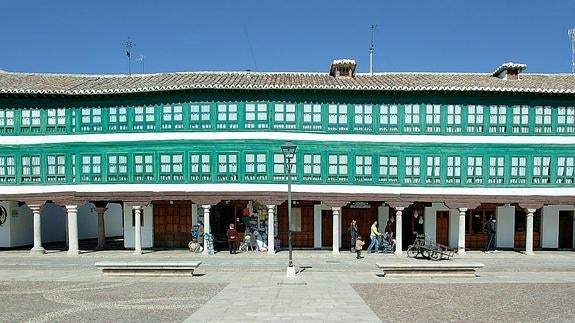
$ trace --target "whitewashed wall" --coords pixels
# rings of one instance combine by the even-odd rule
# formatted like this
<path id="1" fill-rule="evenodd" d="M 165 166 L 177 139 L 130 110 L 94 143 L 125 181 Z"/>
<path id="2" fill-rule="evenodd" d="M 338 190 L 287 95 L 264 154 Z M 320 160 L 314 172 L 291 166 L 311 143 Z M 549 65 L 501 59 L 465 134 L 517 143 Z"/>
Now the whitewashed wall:
<path id="1" fill-rule="evenodd" d="M 575 206 L 555 205 L 551 205 L 549 206 L 544 206 L 542 211 L 541 228 L 541 248 L 558 248 L 559 234 L 559 211 L 575 211 Z"/>
<path id="2" fill-rule="evenodd" d="M 496 227 L 497 234 L 496 235 L 496 248 L 514 248 L 515 220 L 515 206 L 500 206 L 496 208 L 496 218 L 497 222 Z"/>
<path id="3" fill-rule="evenodd" d="M 459 209 L 450 209 L 446 207 L 444 203 L 440 202 L 434 202 L 431 207 L 425 207 L 424 212 L 424 228 L 426 237 L 432 241 L 436 241 L 436 211 L 449 211 L 449 221 L 448 246 L 452 248 L 457 248 L 458 239 L 459 221 Z"/>
<path id="4" fill-rule="evenodd" d="M 153 205 L 143 207 L 144 213 L 144 224 L 141 229 L 142 248 L 152 248 L 154 239 L 153 234 Z M 124 248 L 134 248 L 135 246 L 134 240 L 135 230 L 132 224 L 132 207 L 124 205 L 124 214 L 123 218 L 124 224 Z"/>
<path id="5" fill-rule="evenodd" d="M 107 209 L 104 214 L 105 233 L 106 237 L 122 237 L 124 232 L 123 227 L 123 218 L 122 205 L 118 203 L 111 203 L 107 205 Z"/>
<path id="6" fill-rule="evenodd" d="M 11 221 L 13 209 L 14 211 L 17 206 L 16 202 L 5 201 L 1 201 L 0 204 L 2 206 L 6 209 L 7 214 L 7 218 L 5 223 L 0 227 L 0 247 L 7 248 L 11 247 Z"/>

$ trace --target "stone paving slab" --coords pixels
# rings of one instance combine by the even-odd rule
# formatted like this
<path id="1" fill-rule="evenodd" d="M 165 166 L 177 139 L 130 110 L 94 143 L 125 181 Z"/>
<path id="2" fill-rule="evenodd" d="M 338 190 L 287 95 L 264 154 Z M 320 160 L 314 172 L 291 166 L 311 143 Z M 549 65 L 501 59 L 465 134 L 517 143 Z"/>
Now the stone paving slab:
<path id="1" fill-rule="evenodd" d="M 301 270 L 294 279 L 286 279 L 287 251 L 272 255 L 256 253 L 201 255 L 182 250 L 145 252 L 142 256 L 134 256 L 130 250 L 91 252 L 84 252 L 77 256 L 67 255 L 65 251 L 48 250 L 47 255 L 31 255 L 26 251 L 0 251 L 0 294 L 6 299 L 7 309 L 0 313 L 0 322 L 50 321 L 69 322 L 92 321 L 163 321 L 252 322 L 277 320 L 293 322 L 327 322 L 434 321 L 575 321 L 571 303 L 575 296 L 575 252 L 536 252 L 533 257 L 514 252 L 487 254 L 469 251 L 466 256 L 456 256 L 445 263 L 480 262 L 486 264 L 477 278 L 400 278 L 382 277 L 375 263 L 414 263 L 428 261 L 393 255 L 371 254 L 362 259 L 355 259 L 355 254 L 344 252 L 333 256 L 330 251 L 294 251 L 294 262 Z M 104 277 L 94 265 L 98 261 L 124 260 L 165 261 L 198 260 L 203 262 L 192 278 L 164 277 Z M 514 307 L 533 315 L 512 317 Z M 492 312 L 484 312 L 484 308 L 490 308 Z"/>

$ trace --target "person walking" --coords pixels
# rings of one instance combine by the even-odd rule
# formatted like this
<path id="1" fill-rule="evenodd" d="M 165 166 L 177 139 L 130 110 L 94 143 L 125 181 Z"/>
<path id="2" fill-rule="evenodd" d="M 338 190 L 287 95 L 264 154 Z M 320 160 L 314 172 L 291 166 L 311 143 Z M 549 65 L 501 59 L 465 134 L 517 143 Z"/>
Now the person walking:
<path id="1" fill-rule="evenodd" d="M 228 241 L 228 245 L 230 254 L 236 254 L 236 240 L 238 233 L 235 228 L 235 224 L 230 224 L 226 234 Z"/>
<path id="2" fill-rule="evenodd" d="M 361 254 L 364 244 L 363 238 L 359 235 L 358 235 L 356 239 L 355 249 L 356 253 L 356 259 L 358 259 L 365 258 L 361 256 Z"/>
<path id="3" fill-rule="evenodd" d="M 376 252 L 379 250 L 379 243 L 378 239 L 381 234 L 378 230 L 377 226 L 378 222 L 379 221 L 375 221 L 371 226 L 370 239 L 371 240 L 370 244 L 367 249 L 367 253 L 371 253 Z"/>
<path id="4" fill-rule="evenodd" d="M 352 253 L 356 251 L 356 241 L 358 237 L 358 231 L 357 224 L 355 219 L 353 219 L 350 224 L 350 229 L 349 227 L 350 235 L 350 239 L 351 239 L 350 243 L 351 247 L 351 251 Z"/>
<path id="5" fill-rule="evenodd" d="M 494 218 L 490 218 L 488 222 L 486 224 L 487 238 L 487 243 L 485 252 L 496 252 L 496 229 L 495 225 L 496 223 L 496 219 Z"/>

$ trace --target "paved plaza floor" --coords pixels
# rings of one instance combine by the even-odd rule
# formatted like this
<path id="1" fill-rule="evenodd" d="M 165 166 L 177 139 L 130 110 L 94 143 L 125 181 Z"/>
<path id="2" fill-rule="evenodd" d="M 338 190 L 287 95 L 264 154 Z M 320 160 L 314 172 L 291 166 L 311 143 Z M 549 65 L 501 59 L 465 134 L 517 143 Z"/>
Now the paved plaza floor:
<path id="1" fill-rule="evenodd" d="M 0 322 L 249 322 L 272 321 L 299 322 L 432 322 L 445 321 L 470 322 L 558 322 L 575 321 L 575 251 L 542 251 L 530 256 L 515 252 L 484 253 L 472 252 L 443 261 L 484 263 L 476 278 L 385 278 L 376 267 L 375 263 L 420 262 L 428 261 L 387 254 L 368 254 L 362 259 L 355 259 L 355 254 L 343 251 L 337 256 L 328 251 L 295 250 L 293 254 L 294 263 L 299 270 L 295 278 L 286 278 L 288 252 L 272 254 L 247 252 L 234 255 L 224 252 L 209 255 L 191 254 L 187 250 L 147 251 L 137 257 L 127 250 L 84 252 L 77 256 L 67 255 L 65 251 L 50 250 L 44 255 L 32 255 L 22 250 L 1 250 L 0 255 L 0 293 L 3 305 L 0 314 Z M 97 261 L 153 261 L 201 260 L 202 264 L 192 277 L 122 277 L 104 276 L 94 265 Z"/>

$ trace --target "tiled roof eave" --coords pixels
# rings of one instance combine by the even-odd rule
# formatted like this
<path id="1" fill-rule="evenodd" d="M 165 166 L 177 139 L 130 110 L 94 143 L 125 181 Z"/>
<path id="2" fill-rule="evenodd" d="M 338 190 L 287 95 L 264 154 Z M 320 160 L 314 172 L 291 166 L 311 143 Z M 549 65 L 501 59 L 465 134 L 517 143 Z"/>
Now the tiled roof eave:
<path id="1" fill-rule="evenodd" d="M 108 89 L 88 90 L 44 90 L 22 89 L 0 89 L 0 93 L 5 94 L 50 95 L 81 96 L 79 95 L 102 95 L 125 94 L 146 93 L 172 91 L 195 90 L 207 90 L 211 89 L 222 90 L 311 90 L 344 91 L 385 91 L 408 92 L 483 92 L 508 93 L 575 94 L 575 90 L 571 89 L 567 89 L 549 88 L 545 89 L 539 88 L 517 88 L 491 87 L 445 86 L 375 86 L 371 85 L 357 86 L 331 85 L 327 86 L 314 84 L 282 85 L 273 84 L 260 86 L 250 85 L 230 85 L 218 84 L 214 85 L 196 84 L 190 85 L 164 86 L 157 86 L 134 88 Z"/>

